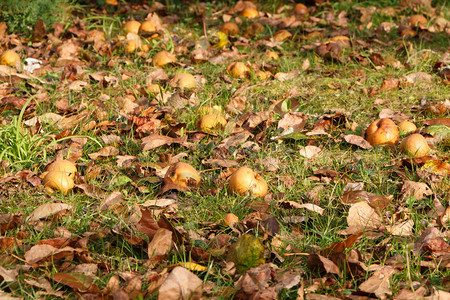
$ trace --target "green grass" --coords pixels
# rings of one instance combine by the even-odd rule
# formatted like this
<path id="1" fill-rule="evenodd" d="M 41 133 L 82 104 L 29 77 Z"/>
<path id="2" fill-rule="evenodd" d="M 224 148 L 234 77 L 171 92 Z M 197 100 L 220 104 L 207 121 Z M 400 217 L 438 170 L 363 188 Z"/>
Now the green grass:
<path id="1" fill-rule="evenodd" d="M 2 268 L 11 269 L 24 264 L 24 254 L 39 241 L 56 238 L 63 227 L 77 240 L 87 238 L 86 253 L 98 267 L 95 282 L 102 290 L 113 275 L 133 274 L 143 276 L 142 292 L 150 285 L 146 277 L 170 271 L 170 265 L 188 262 L 196 262 L 211 269 L 196 274 L 204 283 L 213 282 L 212 294 L 221 299 L 220 291 L 232 288 L 239 277 L 225 273 L 227 250 L 220 254 L 211 241 L 222 235 L 229 236 L 228 246 L 244 233 L 252 233 L 263 241 L 266 251 L 266 261 L 275 264 L 280 270 L 299 273 L 306 288 L 325 276 L 329 279 L 315 293 L 339 297 L 358 293 L 359 287 L 374 272 L 355 273 L 346 266 L 341 267 L 342 276 L 320 273 L 309 268 L 306 253 L 317 252 L 345 239 L 339 232 L 346 228 L 349 205 L 341 203 L 346 183 L 364 183 L 364 190 L 382 196 L 393 196 L 392 201 L 383 213 L 389 226 L 392 218 L 414 220 L 413 233 L 405 238 L 386 233 L 375 238 L 366 233 L 352 246 L 344 251 L 345 256 L 358 254 L 366 267 L 375 264 L 386 265 L 395 258 L 405 266 L 390 278 L 394 298 L 403 287 L 409 288 L 411 282 L 428 280 L 427 288 L 448 289 L 449 268 L 420 268 L 420 262 L 428 259 L 425 254 L 416 254 L 411 247 L 428 226 L 436 226 L 435 200 L 447 208 L 449 177 L 435 179 L 419 177 L 420 164 L 409 167 L 400 164 L 406 157 L 399 150 L 380 147 L 364 150 L 343 141 L 340 134 L 363 134 L 363 130 L 386 108 L 407 115 L 423 130 L 423 121 L 437 117 L 422 109 L 421 102 L 438 103 L 447 100 L 450 89 L 433 70 L 434 63 L 442 59 L 447 47 L 445 33 L 422 33 L 404 41 L 396 30 L 385 35 L 373 32 L 381 22 L 399 22 L 416 12 L 409 8 L 399 9 L 397 16 L 385 16 L 377 9 L 372 18 L 373 28 L 360 30 L 359 12 L 353 6 L 397 7 L 400 1 L 337 1 L 317 7 L 314 16 L 320 18 L 330 12 L 348 11 L 351 46 L 342 52 L 342 63 L 321 58 L 314 50 L 303 49 L 311 43 L 300 38 L 312 28 L 324 30 L 324 41 L 336 34 L 338 28 L 325 22 L 288 29 L 295 37 L 272 49 L 280 54 L 280 60 L 269 62 L 261 58 L 267 48 L 258 44 L 261 39 L 269 39 L 279 28 L 266 23 L 265 32 L 236 47 L 241 56 L 222 63 L 192 63 L 190 54 L 204 31 L 192 11 L 180 1 L 171 1 L 167 11 L 161 11 L 159 16 L 177 14 L 180 21 L 167 26 L 166 37 L 149 41 L 151 48 L 148 53 L 126 54 L 120 39 L 122 22 L 132 17 L 145 18 L 147 12 L 136 3 L 121 2 L 119 8 L 109 7 L 103 11 L 98 4 L 77 12 L 69 26 L 78 24 L 75 18 L 81 19 L 87 30 L 99 30 L 105 33 L 106 41 L 111 48 L 111 56 L 99 54 L 89 43 L 83 44 L 83 52 L 93 59 L 82 66 L 84 73 L 77 79 L 90 83 L 84 90 L 77 92 L 67 90 L 65 84 L 59 82 L 63 69 L 53 68 L 40 77 L 48 83 L 14 84 L 6 80 L 17 96 L 26 95 L 40 87 L 48 96 L 31 109 L 29 102 L 20 110 L 6 110 L 1 114 L 0 137 L 0 160 L 9 164 L 2 164 L 2 179 L 23 170 L 30 170 L 39 175 L 59 150 L 67 150 L 71 137 L 87 137 L 77 164 L 80 177 L 75 182 L 102 189 L 103 195 L 93 197 L 78 187 L 65 196 L 59 193 L 47 195 L 41 185 L 34 185 L 25 180 L 11 180 L 2 184 L 0 214 L 20 214 L 19 224 L 7 230 L 2 236 L 18 238 L 22 244 L 0 254 Z M 272 140 L 282 132 L 277 125 L 282 116 L 275 113 L 270 122 L 249 130 L 255 135 L 264 130 L 264 138 L 249 137 L 261 150 L 257 151 L 237 145 L 223 150 L 219 146 L 223 139 L 234 135 L 229 131 L 194 141 L 198 107 L 219 105 L 225 108 L 238 90 L 246 97 L 247 108 L 241 113 L 226 112 L 227 121 L 235 122 L 244 114 L 252 115 L 268 110 L 272 104 L 282 99 L 298 104 L 296 111 L 309 115 L 304 132 L 310 131 L 323 116 L 342 110 L 348 122 L 327 131 L 331 137 Z M 149 60 L 162 49 L 177 53 L 178 63 L 163 68 L 170 79 L 175 73 L 184 72 L 203 76 L 205 83 L 190 91 L 178 91 L 163 80 L 158 82 L 163 90 L 197 100 L 195 105 L 173 110 L 146 93 L 147 75 L 156 70 Z M 148 237 L 137 228 L 141 205 L 147 201 L 161 198 L 176 199 L 176 207 L 152 208 L 157 221 L 162 215 L 184 236 L 184 242 L 173 247 L 165 259 L 151 266 L 146 265 Z M 132 95 L 143 110 L 132 115 L 143 118 L 142 111 L 153 108 L 162 113 L 154 117 L 174 127 L 180 126 L 193 147 L 174 144 L 142 152 L 141 138 L 149 133 L 138 133 L 131 126 L 131 114 L 123 115 L 120 99 Z M 19 272 L 16 281 L 1 284 L 0 289 L 16 297 L 37 298 L 40 289 L 27 283 L 28 279 L 46 276 L 55 290 L 62 291 L 67 298 L 76 298 L 78 293 L 74 289 L 51 280 L 49 276 L 89 261 L 76 255 Z M 264 200 L 230 193 L 224 174 L 228 169 L 204 164 L 203 160 L 212 158 L 233 160 L 252 168 L 264 177 L 268 183 L 270 196 Z M 185 152 L 179 160 L 189 163 L 201 172 L 202 182 L 199 188 L 184 192 L 171 191 L 159 195 L 163 183 L 159 173 L 169 163 L 163 160 Z M 72 129 L 73 136 L 56 140 L 61 130 L 51 124 L 45 124 L 33 134 L 24 124 L 24 120 L 50 112 L 65 116 L 89 111 L 87 121 Z M 273 79 L 261 81 L 256 78 L 235 79 L 225 76 L 227 64 L 235 60 L 248 62 L 257 70 L 269 64 L 274 73 L 299 70 L 298 76 L 285 81 Z M 71 211 L 35 224 L 28 224 L 25 219 L 37 206 L 61 201 L 74 207 Z M 106 146 L 100 138 L 104 135 L 118 135 L 121 140 L 116 146 L 121 156 L 136 156 L 133 163 L 119 166 L 117 157 L 102 157 L 94 160 L 87 156 Z M 205 3 L 205 12 L 208 38 L 212 41 L 219 25 L 223 23 L 221 16 L 233 4 Z M 435 193 L 421 200 L 414 197 L 402 199 L 401 188 L 404 180 L 426 182 Z M 274 14 L 283 6 L 282 16 L 289 17 L 292 2 L 267 1 L 258 5 L 259 10 Z M 419 71 L 432 75 L 432 84 L 409 85 L 403 82 L 404 76 Z M 115 207 L 100 212 L 100 204 L 107 195 L 116 191 L 123 193 L 123 201 Z M 276 237 L 266 236 L 260 221 L 273 216 L 281 226 Z M 281 201 L 313 203 L 324 209 L 323 215 L 301 208 L 284 208 Z M 369 95 L 368 90 L 380 87 L 387 78 L 401 79 L 400 88 Z M 242 221 L 238 230 L 223 226 L 222 221 L 227 213 L 234 213 Z M 314 159 L 302 157 L 299 151 L 311 143 L 321 148 L 322 152 Z M 447 163 L 448 144 L 436 143 L 433 154 Z M 278 292 L 279 299 L 297 298 L 297 286 Z M 87 76 L 99 72 L 118 80 L 100 83 Z M 378 67 L 367 59 L 373 54 L 380 54 L 385 60 L 384 66 Z M 263 161 L 268 158 L 278 159 L 278 169 L 270 171 Z M 337 172 L 334 178 L 314 174 L 322 168 Z M 58 109 L 56 101 L 68 98 L 68 111 Z M 205 259 L 197 259 L 199 249 L 211 255 Z M 437 9 L 443 11 L 446 3 L 434 0 Z M 95 121 L 95 128 L 84 130 L 84 124 Z M 213 56 L 231 49 L 211 49 Z M 240 26 L 242 33 L 251 20 L 244 20 Z M 167 136 L 169 125 L 156 132 Z M 299 222 L 290 222 L 287 217 L 303 217 Z M 306 58 L 310 63 L 309 69 L 301 70 Z M 144 299 L 157 299 L 157 294 L 146 295 Z M 297 92 L 292 97 L 285 94 L 294 88 Z M 51 65 L 56 60 L 50 46 Z M 128 281 L 122 278 L 120 287 L 125 288 Z M 401 62 L 403 67 L 395 68 L 394 60 Z M 141 243 L 133 245 L 132 238 L 141 239 Z M 64 32 L 63 41 L 73 33 Z M 405 51 L 392 50 L 403 46 Z"/>

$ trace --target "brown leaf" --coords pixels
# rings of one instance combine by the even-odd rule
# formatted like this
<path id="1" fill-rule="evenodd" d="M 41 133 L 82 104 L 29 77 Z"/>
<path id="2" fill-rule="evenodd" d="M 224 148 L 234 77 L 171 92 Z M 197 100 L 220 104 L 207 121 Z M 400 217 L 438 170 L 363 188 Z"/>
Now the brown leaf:
<path id="1" fill-rule="evenodd" d="M 364 282 L 360 284 L 359 289 L 364 292 L 369 293 L 373 293 L 379 298 L 385 299 L 387 295 L 388 296 L 392 296 L 392 292 L 390 288 L 390 283 L 389 278 L 396 272 L 394 268 L 390 266 L 384 266 L 378 270 L 370 277 Z"/>
<path id="2" fill-rule="evenodd" d="M 141 207 L 141 212 L 142 216 L 139 222 L 136 226 L 140 231 L 148 236 L 150 240 L 153 239 L 153 238 L 157 231 L 160 227 L 156 221 L 154 220 L 152 211 L 147 209 L 142 209 Z"/>
<path id="3" fill-rule="evenodd" d="M 28 223 L 51 217 L 64 212 L 72 209 L 73 207 L 70 205 L 63 203 L 45 203 L 37 208 L 27 217 L 26 222 Z"/>
<path id="4" fill-rule="evenodd" d="M 433 194 L 432 190 L 430 189 L 426 183 L 410 181 L 408 180 L 406 181 L 405 181 L 402 187 L 401 192 L 403 195 L 403 199 L 411 197 L 415 197 L 417 200 L 421 200 Z"/>
<path id="5" fill-rule="evenodd" d="M 334 243 L 327 248 L 323 249 L 321 252 L 321 254 L 327 257 L 331 254 L 334 253 L 344 252 L 344 250 L 349 248 L 353 246 L 353 245 L 363 234 L 361 231 L 360 233 L 354 234 L 349 236 L 346 240 Z"/>
<path id="6" fill-rule="evenodd" d="M 13 282 L 17 280 L 18 272 L 16 269 L 10 270 L 6 269 L 1 266 L 0 267 L 0 277 L 2 280 L 3 281 L 8 283 L 9 282 Z"/>
<path id="7" fill-rule="evenodd" d="M 349 227 L 359 227 L 361 231 L 365 231 L 366 229 L 373 228 L 379 228 L 382 224 L 382 218 L 366 201 L 356 202 L 358 203 L 353 204 L 348 213 L 347 219 L 347 223 Z"/>
<path id="8" fill-rule="evenodd" d="M 432 119 L 423 121 L 423 124 L 428 125 L 440 124 L 448 126 L 450 126 L 450 118 L 435 118 L 437 119 Z"/>
<path id="9" fill-rule="evenodd" d="M 115 148 L 117 147 L 109 146 L 108 146 L 101 149 L 97 152 L 89 154 L 88 155 L 90 158 L 95 160 L 99 158 L 100 157 L 108 157 L 115 156 L 119 154 L 119 149 Z"/>
<path id="10" fill-rule="evenodd" d="M 324 210 L 320 207 L 316 205 L 311 203 L 307 203 L 301 204 L 297 202 L 293 201 L 280 201 L 280 205 L 284 207 L 289 208 L 299 209 L 304 208 L 317 213 L 321 215 L 323 215 Z"/>
<path id="11" fill-rule="evenodd" d="M 102 202 L 101 202 L 99 206 L 99 210 L 102 211 L 110 209 L 119 204 L 123 201 L 123 195 L 121 192 L 115 191 L 117 192 L 113 192 L 104 198 Z"/>
<path id="12" fill-rule="evenodd" d="M 309 268 L 313 270 L 318 268 L 320 272 L 326 271 L 324 272 L 328 273 L 338 274 L 340 277 L 341 273 L 337 265 L 332 261 L 320 255 L 316 254 L 310 254 L 307 259 L 307 263 L 308 267 Z"/>
<path id="13" fill-rule="evenodd" d="M 24 256 L 26 261 L 30 263 L 36 263 L 47 259 L 56 260 L 66 257 L 73 257 L 73 252 L 78 250 L 71 247 L 66 247 L 58 249 L 50 245 L 42 244 L 44 245 L 36 245 L 32 247 L 26 252 Z"/>
<path id="14" fill-rule="evenodd" d="M 414 221 L 412 220 L 405 220 L 407 221 L 395 223 L 394 225 L 390 226 L 386 226 L 386 230 L 393 235 L 402 236 L 409 236 L 413 235 Z"/>
<path id="15" fill-rule="evenodd" d="M 148 246 L 148 254 L 150 259 L 154 258 L 155 259 L 159 260 L 165 258 L 172 246 L 172 232 L 169 230 L 163 228 L 159 228 L 156 232 L 152 240 L 151 241 Z"/>
<path id="16" fill-rule="evenodd" d="M 358 146 L 363 149 L 371 149 L 372 147 L 372 145 L 362 137 L 357 135 L 351 134 L 347 134 L 349 135 L 343 135 L 344 140 L 348 143 L 351 144 Z"/>
<path id="17" fill-rule="evenodd" d="M 91 277 L 80 273 L 76 273 L 74 272 L 72 273 L 59 273 L 53 274 L 53 280 L 54 280 L 59 283 L 66 285 L 77 291 L 84 292 L 88 291 L 91 287 L 93 284 L 94 280 L 95 279 Z"/>
<path id="18" fill-rule="evenodd" d="M 441 235 L 440 231 L 436 228 L 435 227 L 431 227 L 424 230 L 424 231 L 414 245 L 414 251 L 419 254 L 426 243 L 430 240 L 437 238 L 442 238 Z"/>
<path id="19" fill-rule="evenodd" d="M 396 78 L 389 78 L 384 80 L 382 85 L 380 89 L 380 91 L 387 91 L 392 90 L 398 88 L 399 84 L 400 84 L 400 80 Z"/>
<path id="20" fill-rule="evenodd" d="M 142 145 L 143 151 L 147 151 L 150 150 L 166 145 L 170 145 L 173 143 L 184 144 L 187 140 L 187 136 L 182 137 L 178 138 L 172 138 L 168 136 L 153 134 L 142 139 Z"/>
<path id="21" fill-rule="evenodd" d="M 6 231 L 15 227 L 20 223 L 21 219 L 21 218 L 19 214 L 0 214 L 0 232 L 1 234 L 5 234 Z"/>
<path id="22" fill-rule="evenodd" d="M 206 164 L 216 166 L 222 167 L 226 168 L 235 167 L 238 165 L 238 162 L 234 160 L 222 159 L 204 159 L 202 162 L 202 164 Z"/>
<path id="23" fill-rule="evenodd" d="M 289 133 L 297 132 L 302 131 L 306 123 L 309 118 L 310 117 L 300 112 L 294 112 L 292 113 L 288 113 L 284 115 L 282 119 L 278 122 L 278 127 L 276 128 L 283 128 L 284 130 L 282 134 L 289 130 Z"/>
<path id="24" fill-rule="evenodd" d="M 23 245 L 22 244 L 22 242 L 14 237 L 0 237 L 0 252 L 3 252 L 12 250 L 17 246 Z"/>
<path id="25" fill-rule="evenodd" d="M 158 300 L 179 299 L 190 299 L 195 300 L 200 298 L 202 294 L 202 280 L 198 278 L 195 274 L 182 267 L 175 267 L 172 271 L 161 286 L 159 290 Z"/>
<path id="26" fill-rule="evenodd" d="M 299 154 L 304 157 L 310 159 L 317 157 L 322 150 L 322 149 L 316 146 L 307 146 L 299 150 Z"/>

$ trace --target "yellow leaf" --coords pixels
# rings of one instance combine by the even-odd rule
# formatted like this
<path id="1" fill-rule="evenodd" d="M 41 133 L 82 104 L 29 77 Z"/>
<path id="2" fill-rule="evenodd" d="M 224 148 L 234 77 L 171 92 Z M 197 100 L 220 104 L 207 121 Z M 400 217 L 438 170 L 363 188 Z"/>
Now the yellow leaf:
<path id="1" fill-rule="evenodd" d="M 219 42 L 217 44 L 213 45 L 213 47 L 218 48 L 222 48 L 228 44 L 229 42 L 228 37 L 225 33 L 221 32 L 217 32 L 217 34 L 219 38 Z"/>
<path id="2" fill-rule="evenodd" d="M 186 263 L 181 262 L 181 263 L 177 264 L 188 269 L 191 271 L 195 271 L 200 272 L 206 271 L 208 268 L 204 266 L 191 262 L 184 262 Z"/>

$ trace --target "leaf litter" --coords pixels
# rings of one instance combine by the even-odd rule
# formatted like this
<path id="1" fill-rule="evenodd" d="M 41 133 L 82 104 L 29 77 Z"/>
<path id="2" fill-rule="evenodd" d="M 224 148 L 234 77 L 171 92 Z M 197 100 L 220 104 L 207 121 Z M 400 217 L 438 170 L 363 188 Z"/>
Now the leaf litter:
<path id="1" fill-rule="evenodd" d="M 416 49 L 415 41 L 431 41 L 437 34 L 448 34 L 448 22 L 431 1 L 405 1 L 393 7 L 355 6 L 348 11 L 328 1 L 308 1 L 305 16 L 293 15 L 291 2 L 269 13 L 262 4 L 239 0 L 232 8 L 223 4 L 190 3 L 185 10 L 176 11 L 167 3 L 145 4 L 107 1 L 104 7 L 92 5 L 90 13 L 100 17 L 113 16 L 125 21 L 140 10 L 155 29 L 138 33 L 105 32 L 74 15 L 70 25 L 55 24 L 52 30 L 35 23 L 32 43 L 24 36 L 0 30 L 0 45 L 15 49 L 25 56 L 39 58 L 42 62 L 32 72 L 24 71 L 20 65 L 0 66 L 0 100 L 2 132 L 22 110 L 19 133 L 37 136 L 45 150 L 36 152 L 29 170 L 14 166 L 15 162 L 1 157 L 0 195 L 5 199 L 0 216 L 2 263 L 0 275 L 6 283 L 19 282 L 40 295 L 51 297 L 124 298 L 199 299 L 206 296 L 245 299 L 306 299 L 420 297 L 427 299 L 447 296 L 450 263 L 448 189 L 448 99 L 422 98 L 417 106 L 407 102 L 402 109 L 384 100 L 407 91 L 427 91 L 448 86 L 447 62 L 437 49 Z M 376 117 L 400 121 L 413 118 L 434 149 L 432 155 L 410 159 L 395 150 L 373 146 L 365 138 L 363 126 Z M 270 182 L 269 194 L 258 200 L 228 194 L 227 179 L 238 166 L 250 163 Z M 39 175 L 52 158 L 71 158 L 78 170 L 69 196 L 47 195 Z M 169 166 L 179 161 L 195 163 L 206 183 L 194 189 L 162 185 Z M 200 108 L 224 117 L 228 124 L 220 132 L 202 132 L 195 126 Z M 344 98 L 356 92 L 360 108 L 337 101 L 344 108 L 316 107 L 314 103 L 329 97 Z M 268 62 L 262 53 L 271 48 L 287 61 L 300 50 L 301 62 L 290 65 L 278 60 Z M 245 36 L 228 36 L 213 25 L 230 21 L 240 26 Z M 178 88 L 174 74 L 192 72 L 197 83 L 194 88 Z M 224 70 L 228 63 L 249 59 L 244 64 L 249 70 L 235 78 Z M 178 25 L 187 14 L 204 26 L 197 34 Z M 176 62 L 154 67 L 156 50 L 167 50 Z M 231 210 L 242 218 L 230 226 L 209 217 L 227 213 Z M 421 12 L 433 24 L 408 24 L 412 13 Z M 394 45 L 390 34 L 403 41 L 396 54 L 382 51 L 382 47 Z M 213 208 L 205 209 L 200 202 L 229 197 L 230 203 L 213 204 Z M 15 285 L 7 285 L 1 293 L 13 298 L 21 295 Z M 365 73 L 383 72 L 390 67 L 400 72 L 374 79 Z M 365 160 L 371 155 L 384 155 L 377 170 Z M 334 235 L 330 238 L 316 225 L 328 220 Z M 401 272 L 411 267 L 411 258 L 427 275 Z M 353 65 L 358 78 L 343 78 L 342 74 Z M 403 253 L 389 253 L 398 241 L 404 242 Z M 350 24 L 371 34 L 356 37 Z M 256 10 L 256 21 L 242 15 L 250 9 Z M 33 199 L 30 203 L 13 195 L 20 192 Z M 423 280 L 432 272 L 438 272 L 437 281 Z M 34 103 L 27 103 L 28 93 L 38 95 Z M 273 84 L 275 93 L 266 95 L 265 87 Z M 207 101 L 226 94 L 226 101 Z M 365 109 L 362 98 L 374 103 Z M 397 23 L 377 21 L 380 17 L 393 20 Z M 184 213 L 195 210 L 198 219 Z M 291 88 L 299 78 L 306 81 Z M 295 159 L 299 169 L 288 164 Z M 413 218 L 418 211 L 424 218 Z M 214 75 L 206 70 L 213 65 Z M 66 286 L 57 291 L 56 284 Z M 144 69 L 136 68 L 136 60 Z"/>

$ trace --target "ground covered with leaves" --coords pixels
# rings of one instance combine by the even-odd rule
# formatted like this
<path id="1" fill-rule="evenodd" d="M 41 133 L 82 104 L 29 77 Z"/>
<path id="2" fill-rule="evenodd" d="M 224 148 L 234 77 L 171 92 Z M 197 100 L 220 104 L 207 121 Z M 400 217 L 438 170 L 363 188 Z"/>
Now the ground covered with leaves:
<path id="1" fill-rule="evenodd" d="M 87 299 L 387 299 L 449 299 L 450 279 L 450 117 L 450 57 L 449 53 L 450 15 L 446 1 L 417 0 L 405 1 L 305 1 L 302 5 L 289 1 L 166 1 L 114 1 L 68 4 L 63 0 L 54 2 L 60 15 L 54 21 L 38 19 L 30 5 L 16 11 L 3 7 L 4 22 L 0 22 L 0 279 L 0 299 L 75 298 Z M 424 144 L 410 151 L 406 138 L 415 134 Z M 382 123 L 370 126 L 378 118 Z"/>

